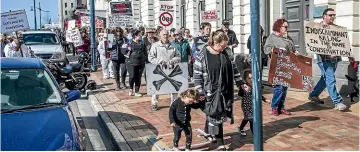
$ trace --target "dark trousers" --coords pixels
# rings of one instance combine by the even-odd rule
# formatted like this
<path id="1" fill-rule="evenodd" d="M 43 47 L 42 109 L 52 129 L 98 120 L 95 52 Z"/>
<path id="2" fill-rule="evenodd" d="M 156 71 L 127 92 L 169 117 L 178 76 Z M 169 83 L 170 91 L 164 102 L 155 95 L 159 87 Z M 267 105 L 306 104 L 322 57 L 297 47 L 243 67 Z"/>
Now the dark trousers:
<path id="1" fill-rule="evenodd" d="M 253 122 L 254 121 L 250 120 L 243 119 L 239 127 L 241 131 L 242 130 L 243 130 L 247 123 L 249 122 L 250 124 L 250 129 L 253 134 Z"/>
<path id="2" fill-rule="evenodd" d="M 127 64 L 127 67 L 129 75 L 129 85 L 130 89 L 133 89 L 134 87 L 134 83 L 135 85 L 135 92 L 138 93 L 139 91 L 139 90 L 141 83 L 141 76 L 142 76 L 145 65 L 146 64 L 140 65 L 135 65 Z"/>
<path id="3" fill-rule="evenodd" d="M 127 72 L 126 65 L 126 64 L 122 62 L 112 60 L 114 61 L 112 61 L 113 65 L 113 69 L 116 83 L 118 88 L 120 88 L 120 85 L 124 85 L 125 87 L 125 80 Z M 121 82 L 120 79 L 120 75 L 121 77 Z M 121 74 L 120 72 L 121 70 Z"/>
<path id="4" fill-rule="evenodd" d="M 188 64 L 188 69 L 189 77 L 193 77 L 193 63 L 192 62 Z"/>
<path id="5" fill-rule="evenodd" d="M 217 143 L 218 147 L 223 146 L 224 144 L 224 137 L 223 124 L 220 124 L 218 125 L 219 129 L 219 133 L 216 135 L 215 136 Z M 209 127 L 208 129 L 209 125 L 208 127 L 209 123 L 207 119 L 206 119 L 204 131 L 206 134 L 209 134 Z"/>
<path id="6" fill-rule="evenodd" d="M 178 148 L 178 144 L 181 137 L 181 133 L 183 130 L 186 138 L 186 149 L 190 149 L 191 148 L 192 138 L 192 130 L 191 126 L 187 126 L 183 127 L 176 126 L 174 127 L 173 128 L 174 135 L 173 142 L 173 146 L 177 148 Z"/>

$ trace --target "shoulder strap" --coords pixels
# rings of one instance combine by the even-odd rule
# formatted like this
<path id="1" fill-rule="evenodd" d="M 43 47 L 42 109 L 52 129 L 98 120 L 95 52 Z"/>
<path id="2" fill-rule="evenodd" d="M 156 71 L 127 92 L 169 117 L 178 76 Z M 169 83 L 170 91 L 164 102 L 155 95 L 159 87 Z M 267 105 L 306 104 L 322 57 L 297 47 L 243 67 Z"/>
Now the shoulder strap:
<path id="1" fill-rule="evenodd" d="M 222 54 L 221 53 L 219 54 L 220 60 L 220 71 L 218 83 L 218 90 L 219 88 L 221 92 L 222 77 L 222 65 L 223 59 L 222 58 Z"/>

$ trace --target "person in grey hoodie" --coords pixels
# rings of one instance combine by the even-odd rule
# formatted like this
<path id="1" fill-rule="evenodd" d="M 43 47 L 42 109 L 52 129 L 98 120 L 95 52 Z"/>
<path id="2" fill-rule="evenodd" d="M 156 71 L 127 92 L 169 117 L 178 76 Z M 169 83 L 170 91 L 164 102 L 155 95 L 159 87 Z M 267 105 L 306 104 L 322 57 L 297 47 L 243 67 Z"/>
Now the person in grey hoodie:
<path id="1" fill-rule="evenodd" d="M 153 43 L 150 50 L 148 55 L 148 59 L 151 64 L 171 65 L 175 65 L 175 64 L 180 62 L 181 56 L 179 52 L 180 51 L 177 51 L 175 47 L 170 44 L 169 39 L 169 35 L 167 30 L 164 29 L 160 31 L 160 41 Z M 159 95 L 153 95 L 152 98 L 152 109 L 155 110 L 159 110 L 159 108 L 157 104 Z M 176 96 L 176 94 L 171 94 L 171 103 L 175 100 Z"/>
<path id="2" fill-rule="evenodd" d="M 287 20 L 283 19 L 279 19 L 274 23 L 273 28 L 273 33 L 269 35 L 269 36 L 266 41 L 264 47 L 265 51 L 264 49 L 265 54 L 271 54 L 273 50 L 273 48 L 276 48 L 284 50 L 293 52 L 297 55 L 298 53 L 295 48 L 295 45 L 292 39 L 288 36 L 287 31 L 289 25 Z M 280 114 L 290 115 L 291 113 L 286 110 L 284 104 L 288 87 L 279 85 L 274 85 L 273 88 L 273 97 L 271 106 L 272 108 L 272 114 L 276 116 Z"/>

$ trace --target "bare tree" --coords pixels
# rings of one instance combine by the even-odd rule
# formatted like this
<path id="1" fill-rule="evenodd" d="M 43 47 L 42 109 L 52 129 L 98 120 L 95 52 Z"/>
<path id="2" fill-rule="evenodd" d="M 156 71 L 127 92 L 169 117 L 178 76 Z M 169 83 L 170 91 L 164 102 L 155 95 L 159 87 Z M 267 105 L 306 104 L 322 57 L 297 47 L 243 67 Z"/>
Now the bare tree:
<path id="1" fill-rule="evenodd" d="M 44 24 L 51 24 L 52 22 L 51 15 L 50 17 L 49 13 L 45 13 L 47 14 L 45 15 L 44 16 L 42 19 L 44 22 Z"/>

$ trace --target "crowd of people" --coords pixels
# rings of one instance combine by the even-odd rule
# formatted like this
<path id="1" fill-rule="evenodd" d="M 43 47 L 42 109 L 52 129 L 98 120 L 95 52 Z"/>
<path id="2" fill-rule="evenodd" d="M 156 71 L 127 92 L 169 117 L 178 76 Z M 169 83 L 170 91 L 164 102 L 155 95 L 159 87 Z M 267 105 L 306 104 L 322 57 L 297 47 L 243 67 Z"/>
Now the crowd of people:
<path id="1" fill-rule="evenodd" d="M 179 150 L 178 145 L 182 130 L 186 136 L 186 150 L 190 150 L 192 137 L 191 120 L 191 108 L 200 109 L 206 114 L 206 120 L 204 126 L 205 133 L 204 137 L 211 141 L 216 141 L 220 151 L 225 150 L 224 141 L 224 131 L 223 124 L 229 121 L 232 125 L 234 121 L 233 108 L 235 90 L 234 85 L 239 88 L 238 94 L 241 98 L 241 103 L 244 117 L 238 128 L 241 135 L 246 135 L 243 128 L 248 122 L 252 131 L 253 124 L 252 89 L 252 72 L 249 66 L 242 71 L 235 63 L 233 49 L 239 45 L 235 32 L 229 29 L 229 20 L 224 20 L 220 29 L 211 32 L 211 23 L 202 23 L 198 33 L 191 34 L 189 29 L 184 28 L 167 30 L 162 27 L 153 28 L 123 29 L 122 28 L 98 30 L 96 35 L 103 32 L 102 40 L 97 42 L 97 50 L 102 69 L 104 79 L 115 78 L 116 90 L 123 90 L 128 89 L 130 96 L 141 97 L 140 88 L 145 68 L 147 63 L 171 66 L 181 62 L 187 62 L 189 69 L 189 81 L 194 81 L 195 87 L 179 94 L 171 94 L 169 117 L 170 124 L 174 131 L 174 150 Z M 319 104 L 325 103 L 318 97 L 326 87 L 336 109 L 342 111 L 347 107 L 336 89 L 335 69 L 341 57 L 324 55 L 317 55 L 318 65 L 321 71 L 321 78 L 309 96 L 309 100 Z M 277 19 L 273 25 L 272 33 L 268 37 L 264 35 L 264 30 L 260 26 L 261 36 L 262 67 L 268 63 L 273 48 L 277 48 L 292 52 L 296 55 L 301 55 L 296 51 L 294 42 L 288 34 L 289 24 L 286 19 Z M 263 101 L 270 104 L 272 108 L 271 112 L 275 117 L 281 114 L 292 115 L 285 107 L 287 87 L 279 85 L 273 85 L 273 97 L 271 101 L 263 97 Z M 334 25 L 335 11 L 329 7 L 323 13 L 322 25 Z M 195 45 L 193 37 L 208 36 L 208 42 L 202 49 L 198 50 Z M 85 45 L 75 48 L 82 51 L 90 52 L 90 47 L 87 35 L 85 31 L 82 35 Z M 159 95 L 152 95 L 151 107 L 154 111 L 159 110 L 158 103 Z M 17 46 L 18 42 L 14 41 L 5 45 L 4 51 L 9 44 Z M 114 34 L 114 40 L 108 40 L 109 34 Z M 129 84 L 124 83 L 128 73 Z M 247 45 L 250 50 L 250 36 Z M 354 58 L 349 58 L 350 62 L 354 62 Z M 1 44 L 5 43 L 2 38 Z"/>

